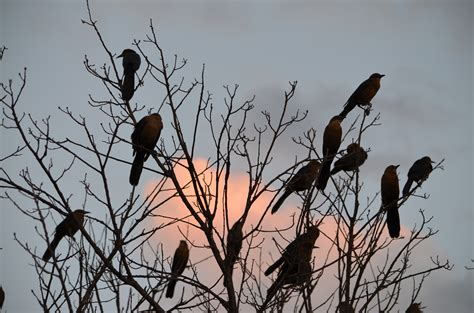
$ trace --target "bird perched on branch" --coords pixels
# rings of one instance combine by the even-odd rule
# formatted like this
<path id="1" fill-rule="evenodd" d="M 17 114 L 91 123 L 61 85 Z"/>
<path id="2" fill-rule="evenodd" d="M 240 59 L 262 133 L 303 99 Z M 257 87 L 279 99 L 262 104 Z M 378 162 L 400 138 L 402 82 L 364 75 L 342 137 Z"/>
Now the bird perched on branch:
<path id="1" fill-rule="evenodd" d="M 386 168 L 381 180 L 381 188 L 382 206 L 382 210 L 387 212 L 386 222 L 391 238 L 398 238 L 400 233 L 400 222 L 398 210 L 399 186 L 398 176 L 396 171 L 399 165 L 391 165 Z"/>
<path id="2" fill-rule="evenodd" d="M 269 275 L 278 268 L 280 269 L 277 277 L 274 283 L 270 287 L 267 292 L 267 298 L 271 299 L 279 288 L 285 285 L 300 285 L 306 282 L 310 279 L 312 269 L 310 264 L 312 252 L 315 242 L 319 235 L 319 230 L 316 225 L 308 227 L 307 232 L 296 237 L 286 248 L 280 258 L 276 261 L 264 272 L 265 276 Z"/>
<path id="3" fill-rule="evenodd" d="M 424 312 L 421 310 L 425 307 L 421 307 L 421 302 L 417 303 L 413 303 L 407 308 L 406 313 L 420 313 Z"/>
<path id="4" fill-rule="evenodd" d="M 357 106 L 365 106 L 370 107 L 371 105 L 370 101 L 371 101 L 378 91 L 380 87 L 380 79 L 386 75 L 377 73 L 373 73 L 368 79 L 361 83 L 358 87 L 352 94 L 349 98 L 344 106 L 343 111 L 339 115 L 344 119 L 350 111 L 354 109 L 356 105 Z"/>
<path id="5" fill-rule="evenodd" d="M 356 143 L 350 143 L 347 148 L 347 153 L 335 162 L 331 174 L 332 176 L 342 170 L 345 171 L 354 171 L 360 167 L 367 159 L 367 154 L 365 150 Z"/>
<path id="6" fill-rule="evenodd" d="M 310 189 L 310 188 L 317 177 L 319 172 L 320 166 L 319 161 L 313 159 L 309 161 L 309 163 L 304 166 L 291 178 L 286 187 L 284 192 L 280 198 L 276 202 L 272 209 L 271 213 L 273 214 L 278 211 L 278 210 L 288 196 L 294 192 L 298 192 Z"/>
<path id="7" fill-rule="evenodd" d="M 242 229 L 243 225 L 243 220 L 238 220 L 230 229 L 227 235 L 227 239 L 226 254 L 225 264 L 230 267 L 230 278 L 232 278 L 233 268 L 234 263 L 236 262 L 239 256 L 240 251 L 242 247 L 243 233 Z M 224 280 L 224 287 L 226 287 L 225 278 Z"/>
<path id="8" fill-rule="evenodd" d="M 46 262 L 49 260 L 54 253 L 56 248 L 63 237 L 68 236 L 74 240 L 74 234 L 83 226 L 84 222 L 84 218 L 88 211 L 80 210 L 76 210 L 66 215 L 68 216 L 64 219 L 61 223 L 56 226 L 54 237 L 49 246 L 44 253 L 42 260 Z"/>
<path id="9" fill-rule="evenodd" d="M 432 163 L 435 163 L 427 156 L 422 158 L 414 162 L 414 163 L 409 170 L 408 174 L 408 178 L 406 183 L 403 189 L 403 196 L 407 196 L 410 192 L 411 187 L 413 182 L 421 183 L 426 180 L 433 169 Z"/>
<path id="10" fill-rule="evenodd" d="M 185 240 L 181 240 L 179 245 L 175 252 L 173 259 L 171 271 L 171 277 L 169 281 L 166 293 L 166 298 L 172 298 L 174 295 L 174 291 L 177 281 L 177 277 L 182 274 L 185 268 L 189 258 L 189 250 L 187 244 Z"/>
<path id="11" fill-rule="evenodd" d="M 323 160 L 322 165 L 317 181 L 316 186 L 319 190 L 323 190 L 326 188 L 330 175 L 330 170 L 332 162 L 334 158 L 337 153 L 341 143 L 342 136 L 342 132 L 341 123 L 343 118 L 339 116 L 333 116 L 324 131 L 323 138 Z"/>
<path id="12" fill-rule="evenodd" d="M 141 63 L 141 59 L 139 55 L 135 51 L 131 49 L 126 49 L 116 58 L 122 58 L 123 72 L 123 80 L 121 86 L 122 99 L 125 101 L 129 101 L 133 96 L 135 89 L 135 83 L 134 85 L 135 75 L 136 72 L 139 68 Z"/>
<path id="13" fill-rule="evenodd" d="M 134 186 L 138 185 L 138 184 L 144 163 L 153 151 L 160 136 L 163 125 L 161 117 L 158 113 L 154 113 L 142 118 L 136 125 L 131 137 L 133 148 L 133 154 L 135 157 L 133 161 L 129 179 L 130 184 Z"/>

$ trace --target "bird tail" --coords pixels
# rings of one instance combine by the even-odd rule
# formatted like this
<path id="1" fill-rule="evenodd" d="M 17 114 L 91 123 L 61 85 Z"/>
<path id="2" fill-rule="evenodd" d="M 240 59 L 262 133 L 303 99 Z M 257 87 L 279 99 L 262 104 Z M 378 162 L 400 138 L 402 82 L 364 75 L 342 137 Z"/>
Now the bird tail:
<path id="1" fill-rule="evenodd" d="M 276 292 L 277 286 L 277 282 L 275 282 L 268 288 L 267 293 L 267 298 L 272 299 L 270 298 L 274 298 L 273 297 Z"/>
<path id="2" fill-rule="evenodd" d="M 330 168 L 334 157 L 328 157 L 323 163 L 321 168 L 319 174 L 316 186 L 318 190 L 324 190 L 326 187 L 331 173 Z"/>
<path id="3" fill-rule="evenodd" d="M 412 179 L 408 178 L 408 179 L 405 185 L 404 184 L 403 192 L 403 196 L 407 196 L 410 192 L 410 191 L 413 181 Z"/>
<path id="4" fill-rule="evenodd" d="M 172 298 L 174 296 L 174 292 L 177 281 L 176 278 L 171 278 L 168 284 L 167 290 L 166 293 L 166 298 Z"/>
<path id="5" fill-rule="evenodd" d="M 137 186 L 140 178 L 143 167 L 144 161 L 144 153 L 138 150 L 133 161 L 130 173 L 129 179 L 129 183 L 133 186 Z"/>
<path id="6" fill-rule="evenodd" d="M 123 78 L 121 93 L 122 91 L 122 98 L 124 101 L 128 101 L 133 97 L 134 91 L 135 85 L 134 87 L 135 71 L 131 70 L 124 72 L 124 80 Z"/>
<path id="7" fill-rule="evenodd" d="M 283 257 L 280 257 L 277 261 L 268 268 L 264 273 L 265 276 L 267 276 L 269 275 L 283 263 L 284 261 Z"/>
<path id="8" fill-rule="evenodd" d="M 394 207 L 392 207 L 387 210 L 387 214 L 386 221 L 389 232 L 391 238 L 398 238 L 400 234 L 400 222 L 398 208 Z"/>
<path id="9" fill-rule="evenodd" d="M 330 174 L 333 175 L 337 174 L 338 172 L 342 170 L 343 169 L 339 166 L 336 166 L 336 163 L 334 167 L 330 172 Z"/>
<path id="10" fill-rule="evenodd" d="M 343 119 L 345 119 L 348 113 L 354 109 L 355 108 L 355 104 L 351 102 L 347 102 L 344 106 L 343 111 L 338 115 Z"/>
<path id="11" fill-rule="evenodd" d="M 61 236 L 56 233 L 52 241 L 48 247 L 43 255 L 42 260 L 46 262 L 51 258 L 55 251 L 55 250 L 59 243 L 62 238 L 62 236 Z"/>
<path id="12" fill-rule="evenodd" d="M 282 195 L 277 201 L 273 207 L 271 211 L 272 214 L 276 213 L 285 200 L 291 193 L 287 188 L 284 193 Z"/>
<path id="13" fill-rule="evenodd" d="M 267 292 L 267 301 L 271 300 L 275 295 L 277 293 L 278 289 L 282 287 L 283 277 L 284 274 L 280 273 L 276 280 L 273 283 L 268 289 Z"/>

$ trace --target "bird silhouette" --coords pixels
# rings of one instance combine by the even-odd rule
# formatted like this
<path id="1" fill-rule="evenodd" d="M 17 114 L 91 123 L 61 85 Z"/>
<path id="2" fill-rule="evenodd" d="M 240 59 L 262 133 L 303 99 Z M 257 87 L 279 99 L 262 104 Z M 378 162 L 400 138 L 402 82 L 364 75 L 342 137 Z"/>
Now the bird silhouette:
<path id="1" fill-rule="evenodd" d="M 129 180 L 130 184 L 134 186 L 138 185 L 144 163 L 148 158 L 152 151 L 153 151 L 160 136 L 163 125 L 161 117 L 158 113 L 154 113 L 142 118 L 137 124 L 131 136 L 133 147 L 133 153 L 135 156 L 130 173 Z"/>
<path id="2" fill-rule="evenodd" d="M 185 240 L 181 240 L 179 245 L 175 252 L 173 259 L 171 271 L 172 276 L 169 281 L 166 293 L 166 298 L 172 298 L 174 295 L 174 291 L 177 281 L 177 277 L 182 274 L 185 268 L 189 258 L 189 250 L 187 244 Z"/>
<path id="3" fill-rule="evenodd" d="M 46 262 L 50 259 L 62 238 L 68 236 L 74 239 L 74 235 L 80 228 L 84 223 L 84 218 L 88 211 L 80 210 L 75 210 L 67 215 L 63 221 L 56 226 L 54 237 L 49 246 L 46 250 L 43 255 L 42 260 Z"/>
<path id="4" fill-rule="evenodd" d="M 399 186 L 398 176 L 396 171 L 399 165 L 389 165 L 385 170 L 381 180 L 381 188 L 382 206 L 382 210 L 387 212 L 386 222 L 391 238 L 398 238 L 400 234 L 400 220 L 398 210 Z"/>
<path id="5" fill-rule="evenodd" d="M 271 213 L 273 214 L 278 211 L 278 210 L 288 196 L 294 192 L 298 192 L 306 190 L 310 188 L 317 177 L 319 172 L 320 166 L 319 161 L 313 159 L 309 161 L 309 163 L 302 167 L 290 180 L 285 188 L 285 190 L 281 197 L 278 199 L 272 209 Z"/>
<path id="6" fill-rule="evenodd" d="M 342 118 L 339 116 L 333 116 L 324 131 L 323 138 L 323 160 L 322 165 L 317 181 L 316 186 L 319 190 L 323 190 L 326 188 L 330 175 L 330 170 L 332 162 L 334 158 L 337 153 L 341 143 L 342 135 L 342 130 L 341 126 Z"/>
<path id="7" fill-rule="evenodd" d="M 116 58 L 122 58 L 123 74 L 123 80 L 121 86 L 122 99 L 125 101 L 129 101 L 133 96 L 135 89 L 135 83 L 134 83 L 136 71 L 139 69 L 141 63 L 141 59 L 139 55 L 135 51 L 131 49 L 126 49 Z"/>
<path id="8" fill-rule="evenodd" d="M 375 95 L 378 91 L 380 87 L 380 79 L 386 75 L 377 73 L 373 73 L 368 79 L 361 83 L 358 87 L 352 94 L 349 98 L 344 106 L 343 111 L 339 115 L 344 119 L 350 111 L 351 111 L 357 106 L 371 106 L 370 102 Z"/>
<path id="9" fill-rule="evenodd" d="M 319 235 L 319 230 L 317 226 L 314 225 L 309 227 L 306 232 L 297 236 L 285 249 L 281 257 L 276 261 L 264 272 L 265 276 L 269 275 L 278 268 L 280 269 L 277 278 L 267 291 L 267 298 L 271 299 L 278 290 L 285 285 L 300 285 L 306 282 L 310 279 L 312 270 L 310 264 L 312 252 L 315 242 Z"/>
<path id="10" fill-rule="evenodd" d="M 242 229 L 243 225 L 243 220 L 241 219 L 236 222 L 230 229 L 227 235 L 226 257 L 225 262 L 226 266 L 230 267 L 230 278 L 232 278 L 233 268 L 234 264 L 238 259 L 240 251 L 242 247 L 243 233 Z M 224 285 L 226 288 L 225 278 L 224 280 Z"/>
<path id="11" fill-rule="evenodd" d="M 350 143 L 347 148 L 347 153 L 335 162 L 331 174 L 332 176 L 342 170 L 343 171 L 354 171 L 360 167 L 365 162 L 367 158 L 367 154 L 365 150 L 356 143 Z"/>
<path id="12" fill-rule="evenodd" d="M 422 158 L 414 162 L 414 163 L 409 170 L 408 175 L 407 173 L 408 178 L 406 183 L 403 189 L 403 196 L 407 196 L 410 192 L 411 187 L 413 182 L 421 183 L 429 177 L 429 175 L 433 169 L 432 163 L 435 163 L 427 156 Z"/>

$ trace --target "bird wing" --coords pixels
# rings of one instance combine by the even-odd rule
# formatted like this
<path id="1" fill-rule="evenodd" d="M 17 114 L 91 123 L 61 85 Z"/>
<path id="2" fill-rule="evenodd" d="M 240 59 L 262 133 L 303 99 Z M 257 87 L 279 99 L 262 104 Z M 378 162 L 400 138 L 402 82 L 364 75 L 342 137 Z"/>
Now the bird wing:
<path id="1" fill-rule="evenodd" d="M 398 177 L 395 171 L 385 172 L 382 177 L 381 186 L 381 191 L 382 203 L 384 207 L 392 203 L 396 205 L 395 201 L 397 201 L 399 197 L 399 184 Z"/>
<path id="2" fill-rule="evenodd" d="M 227 254 L 230 260 L 232 260 L 232 264 L 236 260 L 240 252 L 242 245 L 242 240 L 243 236 L 242 229 L 242 223 L 238 220 L 232 227 L 229 231 L 228 235 L 227 236 Z"/>
<path id="3" fill-rule="evenodd" d="M 149 115 L 144 117 L 137 123 L 133 132 L 131 136 L 134 151 L 134 155 L 140 148 L 142 146 L 149 150 L 153 150 L 160 136 L 163 125 L 160 118 L 153 115 Z M 145 154 L 149 156 L 149 153 Z"/>
<path id="4" fill-rule="evenodd" d="M 313 182 L 317 175 L 318 169 L 319 168 L 313 168 L 308 165 L 306 165 L 300 169 L 291 179 L 288 185 L 291 190 L 294 191 L 302 191 L 310 188 Z"/>
<path id="5" fill-rule="evenodd" d="M 347 101 L 346 105 L 350 103 L 357 102 L 361 101 L 359 100 L 361 96 L 368 88 L 370 84 L 368 79 L 361 83 L 351 95 Z"/>
<path id="6" fill-rule="evenodd" d="M 341 143 L 342 133 L 342 129 L 339 123 L 335 121 L 331 121 L 326 127 L 323 136 L 323 155 L 325 156 L 332 155 L 336 154 L 339 148 Z"/>
<path id="7" fill-rule="evenodd" d="M 408 173 L 408 177 L 416 181 L 418 181 L 424 179 L 428 176 L 432 169 L 432 166 L 430 161 L 426 161 L 426 160 L 422 158 L 414 162 Z"/>
<path id="8" fill-rule="evenodd" d="M 184 270 L 188 261 L 189 253 L 187 249 L 180 246 L 176 251 L 173 259 L 172 268 L 172 273 L 175 274 L 181 274 Z"/>
<path id="9" fill-rule="evenodd" d="M 291 258 L 296 255 L 298 243 L 298 238 L 300 237 L 298 237 L 288 245 L 284 250 L 280 258 L 276 261 L 264 272 L 265 276 L 267 276 L 273 272 L 277 268 L 290 262 Z"/>
<path id="10" fill-rule="evenodd" d="M 143 117 L 135 126 L 134 130 L 132 133 L 131 138 L 133 146 L 133 154 L 134 156 L 138 148 L 137 146 L 140 145 L 140 135 L 143 129 L 146 122 L 146 117 Z"/>

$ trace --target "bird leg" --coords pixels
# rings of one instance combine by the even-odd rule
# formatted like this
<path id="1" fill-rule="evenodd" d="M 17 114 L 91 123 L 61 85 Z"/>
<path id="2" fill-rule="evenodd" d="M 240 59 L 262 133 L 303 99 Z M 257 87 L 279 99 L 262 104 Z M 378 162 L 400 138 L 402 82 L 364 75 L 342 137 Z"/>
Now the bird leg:
<path id="1" fill-rule="evenodd" d="M 364 113 L 367 117 L 369 115 L 371 110 L 372 110 L 372 103 L 368 102 L 370 103 L 358 103 L 357 106 L 364 110 Z"/>
<path id="2" fill-rule="evenodd" d="M 372 109 L 372 104 L 369 102 L 367 106 L 364 110 L 364 114 L 367 116 L 369 116 L 370 113 Z"/>

